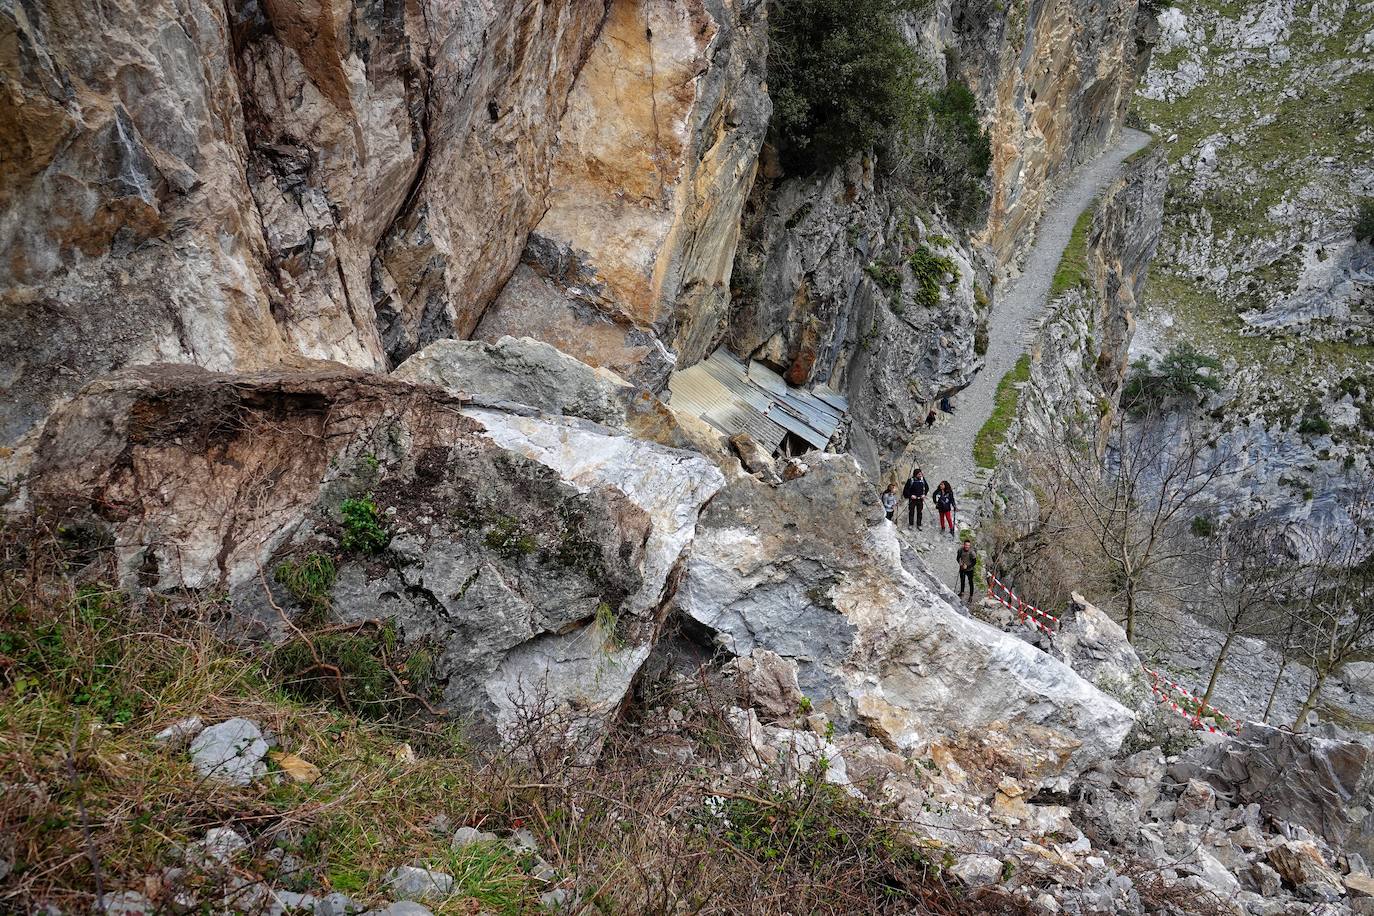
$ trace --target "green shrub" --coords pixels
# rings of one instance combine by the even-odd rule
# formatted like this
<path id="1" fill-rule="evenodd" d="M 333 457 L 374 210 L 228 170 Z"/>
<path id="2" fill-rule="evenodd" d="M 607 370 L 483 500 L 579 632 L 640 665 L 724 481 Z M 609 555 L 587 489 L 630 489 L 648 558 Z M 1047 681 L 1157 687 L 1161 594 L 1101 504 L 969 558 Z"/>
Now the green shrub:
<path id="1" fill-rule="evenodd" d="M 340 544 L 345 551 L 361 553 L 371 553 L 379 551 L 389 542 L 390 535 L 381 521 L 377 505 L 369 497 L 344 499 L 340 505 L 344 533 Z"/>
<path id="2" fill-rule="evenodd" d="M 1359 241 L 1374 244 L 1374 198 L 1363 198 L 1357 206 L 1356 218 L 1353 230 L 1354 237 Z"/>
<path id="3" fill-rule="evenodd" d="M 919 109 L 918 58 L 902 36 L 896 17 L 919 7 L 924 0 L 771 0 L 768 7 L 769 33 L 768 78 L 773 105 L 771 135 L 788 170 L 806 172 L 830 169 L 854 154 L 879 146 L 892 132 L 913 126 Z"/>
<path id="4" fill-rule="evenodd" d="M 320 618 L 328 611 L 330 604 L 329 598 L 336 576 L 336 567 L 333 559 L 326 554 L 311 553 L 299 560 L 288 559 L 278 563 L 273 576 L 307 612 L 311 618 Z"/>
<path id="5" fill-rule="evenodd" d="M 1205 539 L 1213 536 L 1217 529 L 1216 522 L 1210 518 L 1205 516 L 1195 516 L 1190 523 L 1190 529 L 1193 535 L 1199 538 Z"/>
<path id="6" fill-rule="evenodd" d="M 1319 416 L 1314 413 L 1310 413 L 1303 417 L 1303 422 L 1297 424 L 1298 435 L 1331 435 L 1331 425 L 1324 416 Z"/>
<path id="7" fill-rule="evenodd" d="M 1190 344 L 1184 343 L 1174 348 L 1156 365 L 1147 357 L 1142 356 L 1132 364 L 1132 370 L 1123 388 L 1122 402 L 1129 412 L 1138 415 L 1175 397 L 1196 397 L 1206 392 L 1218 392 L 1221 386 L 1218 375 L 1221 368 L 1219 361 L 1198 351 Z"/>
<path id="8" fill-rule="evenodd" d="M 892 149 L 887 164 L 894 178 L 918 196 L 941 207 L 947 217 L 961 225 L 973 224 L 982 212 L 987 198 L 985 179 L 992 160 L 990 140 L 979 124 L 976 98 L 965 83 L 951 78 L 941 89 L 922 98 L 914 130 L 908 132 Z"/>
<path id="9" fill-rule="evenodd" d="M 916 284 L 915 302 L 925 307 L 932 308 L 938 305 L 941 287 L 946 285 L 944 278 L 948 273 L 953 278 L 948 285 L 952 287 L 957 282 L 959 275 L 958 267 L 950 257 L 934 254 L 926 245 L 921 245 L 916 248 L 908 259 Z"/>

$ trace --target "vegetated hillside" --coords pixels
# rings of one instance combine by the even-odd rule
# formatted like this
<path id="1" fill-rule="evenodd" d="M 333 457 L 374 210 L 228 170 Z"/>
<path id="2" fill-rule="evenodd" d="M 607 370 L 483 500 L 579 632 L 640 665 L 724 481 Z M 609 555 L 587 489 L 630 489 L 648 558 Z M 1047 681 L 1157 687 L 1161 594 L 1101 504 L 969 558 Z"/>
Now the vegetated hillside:
<path id="1" fill-rule="evenodd" d="M 1321 414 L 1339 433 L 1336 443 L 1318 443 L 1337 458 L 1365 450 L 1374 433 L 1374 393 L 1367 377 L 1374 359 L 1374 246 L 1355 227 L 1374 195 L 1374 6 L 1357 2 L 1222 2 L 1190 0 L 1158 10 L 1158 44 L 1135 101 L 1141 120 L 1155 131 L 1168 154 L 1171 169 L 1165 234 L 1146 296 L 1141 344 L 1161 354 L 1176 342 L 1189 342 L 1221 359 L 1239 397 L 1227 410 L 1243 416 L 1258 410 L 1274 430 L 1298 426 L 1304 414 Z"/>

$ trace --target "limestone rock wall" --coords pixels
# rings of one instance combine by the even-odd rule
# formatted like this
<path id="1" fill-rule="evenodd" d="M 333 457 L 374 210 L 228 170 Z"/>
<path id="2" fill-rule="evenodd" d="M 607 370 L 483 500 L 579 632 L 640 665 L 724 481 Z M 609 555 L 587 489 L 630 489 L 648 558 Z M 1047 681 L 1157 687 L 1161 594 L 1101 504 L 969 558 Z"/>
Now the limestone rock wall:
<path id="1" fill-rule="evenodd" d="M 532 334 L 591 364 L 610 368 L 635 381 L 661 388 L 676 361 L 690 365 L 709 353 L 724 322 L 741 209 L 753 180 L 758 152 L 771 110 L 764 83 L 766 52 L 765 5 L 759 0 L 730 4 L 719 0 L 613 0 L 604 29 L 573 90 L 562 123 L 546 211 L 535 228 L 516 271 L 477 330 L 478 336 L 493 340 L 504 334 Z"/>
<path id="2" fill-rule="evenodd" d="M 3 145 L 7 152 L 0 193 L 0 353 L 7 402 L 0 440 L 11 444 L 84 382 L 113 368 L 156 361 L 185 362 L 217 369 L 270 367 L 298 355 L 334 359 L 363 368 L 385 368 L 433 337 L 468 333 L 514 267 L 528 230 L 542 215 L 558 118 L 606 7 L 597 0 L 451 5 L 409 0 L 370 3 L 69 3 L 61 1 L 0 10 Z"/>
<path id="3" fill-rule="evenodd" d="M 794 385 L 826 384 L 849 395 L 854 421 L 850 442 L 870 472 L 904 448 L 924 416 L 926 403 L 966 384 L 979 364 L 974 345 L 977 325 L 987 317 L 989 269 L 979 249 L 955 240 L 960 234 L 934 215 L 918 216 L 886 184 L 873 157 L 856 157 L 840 169 L 806 179 L 760 178 L 745 210 L 744 239 L 737 256 L 734 300 L 726 345 L 740 356 L 757 358 L 774 366 Z M 953 270 L 939 272 L 932 301 L 924 300 L 909 259 L 918 248 L 948 259 Z"/>
<path id="4" fill-rule="evenodd" d="M 1107 146 L 1122 126 L 1139 74 L 1148 58 L 1135 0 L 1088 2 L 1084 0 L 955 0 L 937 13 L 953 55 L 954 69 L 967 80 L 983 104 L 992 142 L 991 197 L 986 226 L 979 235 L 999 265 L 1011 265 L 1030 242 L 1035 226 L 1063 175 Z"/>

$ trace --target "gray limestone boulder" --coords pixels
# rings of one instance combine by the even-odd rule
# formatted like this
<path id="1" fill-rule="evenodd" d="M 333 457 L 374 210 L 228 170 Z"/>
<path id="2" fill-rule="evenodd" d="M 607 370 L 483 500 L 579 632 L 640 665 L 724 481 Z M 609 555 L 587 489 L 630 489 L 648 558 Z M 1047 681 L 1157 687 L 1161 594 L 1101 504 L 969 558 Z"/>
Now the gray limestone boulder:
<path id="1" fill-rule="evenodd" d="M 399 866 L 388 871 L 384 879 L 391 894 L 404 899 L 417 901 L 440 899 L 450 896 L 453 892 L 455 883 L 452 875 L 439 871 L 413 866 Z"/>
<path id="2" fill-rule="evenodd" d="M 273 640 L 292 638 L 283 618 L 306 608 L 273 574 L 313 554 L 332 557 L 336 574 L 327 600 L 341 622 L 388 619 L 408 652 L 426 652 L 432 705 L 474 719 L 474 735 L 504 735 L 536 705 L 594 743 L 601 722 L 617 708 L 660 629 L 673 568 L 693 538 L 698 510 L 725 481 L 718 468 L 702 456 L 581 418 L 518 410 L 481 409 L 443 389 L 316 363 L 307 369 L 234 376 L 177 366 L 133 370 L 95 384 L 47 424 L 29 485 L 36 505 L 109 531 L 128 588 L 212 588 L 229 593 L 236 635 Z M 246 738 L 247 760 L 214 743 L 224 726 L 198 735 L 201 765 L 242 783 L 259 773 L 264 746 Z M 351 546 L 343 506 L 363 506 L 374 541 Z M 99 492 L 120 503 L 115 520 L 98 508 Z M 255 494 L 254 511 L 234 511 L 246 494 Z"/>
<path id="3" fill-rule="evenodd" d="M 541 341 L 532 338 L 503 336 L 494 342 L 448 339 L 436 341 L 403 362 L 392 374 L 398 378 L 435 385 L 470 396 L 484 403 L 509 402 L 532 407 L 548 413 L 576 416 L 617 427 L 626 423 L 626 404 L 638 390 L 610 371 L 590 366 Z"/>
<path id="4" fill-rule="evenodd" d="M 1301 825 L 1335 846 L 1368 858 L 1374 851 L 1374 742 L 1361 738 L 1295 732 L 1249 722 L 1238 735 L 1220 743 L 1196 748 L 1170 767 L 1169 776 L 1177 781 L 1200 780 L 1209 783 L 1219 793 L 1240 804 L 1257 803 L 1265 817 Z"/>
<path id="5" fill-rule="evenodd" d="M 989 755 L 1023 767 L 1030 782 L 1052 782 L 1113 754 L 1134 721 L 1131 713 L 1059 662 L 1018 639 L 960 614 L 955 597 L 913 557 L 905 565 L 894 529 L 882 521 L 871 485 L 848 456 L 812 455 L 809 474 L 773 489 L 748 478 L 727 485 L 703 512 L 676 600 L 689 628 L 733 656 L 748 657 L 762 649 L 795 663 L 800 690 L 843 730 L 865 730 L 893 748 L 945 747 L 961 765 L 978 772 Z"/>
<path id="6" fill-rule="evenodd" d="M 235 718 L 203 729 L 190 744 L 190 753 L 193 766 L 201 776 L 243 786 L 266 774 L 266 765 L 263 761 L 268 751 L 268 745 L 256 723 L 243 718 Z"/>

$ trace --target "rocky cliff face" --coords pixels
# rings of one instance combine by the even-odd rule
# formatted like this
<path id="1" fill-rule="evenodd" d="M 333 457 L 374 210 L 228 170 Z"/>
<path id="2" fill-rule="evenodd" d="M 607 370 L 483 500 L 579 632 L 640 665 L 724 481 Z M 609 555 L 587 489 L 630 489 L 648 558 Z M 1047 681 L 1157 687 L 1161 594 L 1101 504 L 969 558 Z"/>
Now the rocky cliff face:
<path id="1" fill-rule="evenodd" d="M 1235 6 L 1196 1 L 1170 7 L 1157 13 L 1158 51 L 1142 83 L 1138 109 L 1165 142 L 1170 169 L 1167 203 L 1170 214 L 1153 281 L 1144 300 L 1135 354 L 1157 356 L 1187 342 L 1216 357 L 1223 365 L 1226 389 L 1202 408 L 1214 417 L 1216 434 L 1232 444 L 1247 443 L 1248 467 L 1213 497 L 1217 508 L 1243 505 L 1350 536 L 1354 530 L 1346 510 L 1367 479 L 1374 426 L 1374 391 L 1367 381 L 1373 352 L 1369 338 L 1374 249 L 1351 230 L 1359 202 L 1374 193 L 1374 135 L 1367 100 L 1374 77 L 1369 54 L 1374 15 L 1367 5 L 1252 3 Z"/>
<path id="2" fill-rule="evenodd" d="M 1093 443 L 1100 453 L 1119 406 L 1120 394 L 1127 371 L 1140 294 L 1162 231 L 1166 162 L 1157 149 L 1147 149 L 1129 164 L 1091 212 L 1083 214 L 1081 236 L 1070 243 L 1065 259 L 1080 260 L 1081 270 L 1076 282 L 1052 301 L 1032 344 L 1029 382 L 1020 393 L 1017 416 L 1008 434 L 1006 456 L 1045 441 L 1080 440 Z M 1009 460 L 1000 464 L 989 492 L 994 498 L 1019 489 L 1016 461 Z"/>
<path id="3" fill-rule="evenodd" d="M 542 214 L 558 118 L 606 9 L 600 2 L 449 7 L 410 3 L 301 5 L 270 3 L 50 5 L 11 8 L 0 15 L 6 34 L 5 146 L 17 152 L 3 178 L 3 350 L 14 409 L 6 411 L 3 438 L 11 443 L 85 380 L 125 365 L 167 360 L 224 369 L 277 365 L 295 354 L 338 360 L 362 368 L 382 368 L 430 338 L 467 334 L 514 267 L 528 231 Z"/>
<path id="4" fill-rule="evenodd" d="M 1148 47 L 1137 24 L 1138 4 L 1130 0 L 1101 3 L 1064 2 L 1040 3 L 1017 0 L 1006 4 L 971 0 L 939 9 L 935 22 L 954 54 L 952 58 L 987 107 L 993 144 L 992 195 L 986 228 L 980 234 L 999 266 L 1013 263 L 1024 248 L 1059 179 L 1104 148 L 1122 124 L 1135 87 L 1136 77 L 1148 59 Z"/>

